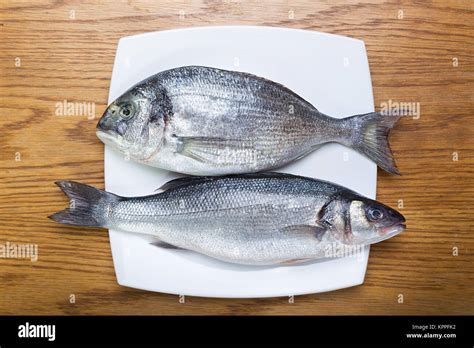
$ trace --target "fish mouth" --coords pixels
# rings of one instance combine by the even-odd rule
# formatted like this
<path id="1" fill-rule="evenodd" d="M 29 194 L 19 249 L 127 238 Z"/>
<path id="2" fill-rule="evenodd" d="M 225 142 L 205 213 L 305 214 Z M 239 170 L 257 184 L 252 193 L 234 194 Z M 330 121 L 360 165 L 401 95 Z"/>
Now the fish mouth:
<path id="1" fill-rule="evenodd" d="M 101 129 L 97 128 L 96 133 L 97 137 L 106 145 L 109 145 L 114 151 L 118 151 L 120 153 L 125 154 L 132 157 L 136 160 L 140 162 L 145 162 L 155 154 L 153 153 L 146 156 L 141 156 L 141 152 L 136 153 L 135 147 L 127 142 L 122 135 L 116 133 L 112 131 L 105 131 Z"/>
<path id="2" fill-rule="evenodd" d="M 392 225 L 380 228 L 377 231 L 379 236 L 372 240 L 371 240 L 370 244 L 378 243 L 385 240 L 389 239 L 399 234 L 406 229 L 406 224 L 403 223 L 404 221 Z"/>
<path id="3" fill-rule="evenodd" d="M 97 129 L 96 131 L 96 135 L 104 144 L 109 145 L 115 146 L 120 145 L 121 141 L 120 141 L 122 137 L 119 135 L 110 131 L 105 131 L 101 129 Z"/>
<path id="4" fill-rule="evenodd" d="M 380 227 L 377 229 L 378 235 L 385 238 L 389 238 L 395 235 L 401 233 L 405 228 L 406 230 L 406 223 L 405 225 L 406 220 L 404 216 L 398 212 L 393 210 L 389 210 L 389 215 L 391 219 L 391 223 L 387 226 Z"/>
<path id="5" fill-rule="evenodd" d="M 402 223 L 398 223 L 390 226 L 384 227 L 378 229 L 378 232 L 380 236 L 393 235 L 400 233 L 405 229 L 406 229 L 406 224 Z"/>

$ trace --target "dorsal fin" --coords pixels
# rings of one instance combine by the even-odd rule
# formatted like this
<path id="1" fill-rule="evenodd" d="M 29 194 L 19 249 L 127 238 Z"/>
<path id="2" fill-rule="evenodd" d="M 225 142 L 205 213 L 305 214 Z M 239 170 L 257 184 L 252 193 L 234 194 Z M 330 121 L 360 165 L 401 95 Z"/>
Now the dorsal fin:
<path id="1" fill-rule="evenodd" d="M 275 86 L 279 88 L 283 91 L 291 95 L 297 99 L 308 107 L 315 109 L 317 111 L 316 107 L 299 95 L 284 85 L 280 83 L 271 80 L 254 74 L 244 72 L 236 71 L 223 70 L 221 71 L 225 71 L 229 73 L 237 73 L 252 79 L 258 80 L 264 83 L 268 83 Z M 220 69 L 219 69 L 213 68 L 217 70 L 222 70 Z"/>
<path id="2" fill-rule="evenodd" d="M 189 177 L 183 177 L 174 179 L 167 182 L 155 190 L 155 192 L 158 191 L 163 192 L 172 189 L 177 189 L 175 188 L 186 186 L 197 183 L 207 181 L 206 179 L 210 179 L 214 177 L 211 177 L 187 176 Z"/>
<path id="3" fill-rule="evenodd" d="M 167 72 L 183 70 L 184 69 L 193 71 L 211 73 L 215 74 L 219 74 L 223 72 L 232 75 L 239 75 L 247 78 L 251 80 L 256 80 L 272 86 L 278 88 L 284 92 L 292 96 L 308 107 L 313 109 L 317 111 L 316 107 L 299 95 L 284 85 L 266 78 L 249 73 L 246 72 L 229 70 L 203 66 L 195 65 L 188 66 L 184 66 L 168 70 Z"/>
<path id="4" fill-rule="evenodd" d="M 175 179 L 167 182 L 156 190 L 162 192 L 169 190 L 196 184 L 229 178 L 256 178 L 254 179 L 263 178 L 279 178 L 302 177 L 295 175 L 283 173 L 271 172 L 267 172 L 265 173 L 256 173 L 240 174 L 236 174 L 221 176 L 188 176 Z"/>

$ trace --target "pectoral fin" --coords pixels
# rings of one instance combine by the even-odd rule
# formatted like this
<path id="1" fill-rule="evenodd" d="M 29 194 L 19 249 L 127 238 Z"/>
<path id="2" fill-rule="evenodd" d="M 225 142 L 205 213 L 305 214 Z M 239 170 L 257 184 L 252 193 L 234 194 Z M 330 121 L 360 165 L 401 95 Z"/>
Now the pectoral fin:
<path id="1" fill-rule="evenodd" d="M 321 241 L 324 235 L 327 231 L 327 228 L 324 226 L 318 224 L 316 225 L 294 225 L 285 227 L 282 231 L 290 233 L 298 233 L 309 234 L 313 236 L 319 241 Z"/>
<path id="2" fill-rule="evenodd" d="M 219 157 L 222 159 L 231 154 L 252 149 L 252 145 L 247 141 L 239 139 L 233 139 L 213 137 L 191 137 L 177 136 L 177 152 L 183 155 L 203 163 L 216 163 Z"/>

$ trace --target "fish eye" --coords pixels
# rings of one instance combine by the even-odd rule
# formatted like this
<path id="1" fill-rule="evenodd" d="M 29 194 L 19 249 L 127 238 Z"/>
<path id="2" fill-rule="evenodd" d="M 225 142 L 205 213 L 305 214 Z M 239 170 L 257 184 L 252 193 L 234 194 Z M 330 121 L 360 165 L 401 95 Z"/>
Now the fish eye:
<path id="1" fill-rule="evenodd" d="M 130 103 L 126 103 L 120 106 L 120 116 L 125 119 L 128 119 L 132 117 L 134 113 L 134 108 L 132 104 Z"/>
<path id="2" fill-rule="evenodd" d="M 370 221 L 377 221 L 383 218 L 384 216 L 383 212 L 380 209 L 376 208 L 370 208 L 367 212 L 367 216 Z"/>

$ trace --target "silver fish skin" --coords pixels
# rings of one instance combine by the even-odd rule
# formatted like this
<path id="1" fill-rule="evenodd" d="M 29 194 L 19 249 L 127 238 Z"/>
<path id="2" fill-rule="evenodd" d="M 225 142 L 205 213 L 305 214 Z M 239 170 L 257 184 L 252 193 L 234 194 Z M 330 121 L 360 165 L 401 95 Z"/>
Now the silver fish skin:
<path id="1" fill-rule="evenodd" d="M 220 175 L 257 172 L 277 168 L 300 158 L 329 142 L 336 142 L 355 149 L 373 160 L 383 169 L 394 174 L 399 174 L 388 143 L 388 133 L 401 116 L 384 115 L 376 112 L 340 119 L 332 118 L 318 111 L 315 107 L 298 95 L 282 85 L 260 77 L 246 73 L 199 66 L 187 66 L 160 72 L 137 84 L 108 106 L 97 126 L 97 136 L 106 144 L 139 162 L 177 172 L 194 175 Z"/>
<path id="2" fill-rule="evenodd" d="M 56 222 L 82 226 L 95 226 L 154 236 L 158 241 L 156 245 L 167 248 L 178 248 L 190 250 L 227 262 L 252 265 L 275 265 L 331 257 L 328 251 L 336 250 L 338 246 L 359 246 L 375 243 L 398 234 L 405 228 L 403 215 L 389 207 L 335 184 L 308 178 L 279 173 L 263 173 L 217 177 L 187 177 L 171 181 L 164 185 L 159 193 L 144 197 L 124 198 L 76 182 L 57 182 L 60 187 L 75 203 L 74 209 L 67 209 L 50 216 Z"/>

